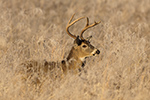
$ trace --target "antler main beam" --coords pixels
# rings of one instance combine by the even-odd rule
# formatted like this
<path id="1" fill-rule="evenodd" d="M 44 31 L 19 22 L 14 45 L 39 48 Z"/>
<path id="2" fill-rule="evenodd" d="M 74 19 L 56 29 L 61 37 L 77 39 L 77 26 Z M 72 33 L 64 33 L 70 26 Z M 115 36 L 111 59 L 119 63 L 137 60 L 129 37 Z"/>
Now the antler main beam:
<path id="1" fill-rule="evenodd" d="M 102 21 L 96 22 L 92 23 L 94 24 L 89 25 L 89 18 L 87 16 L 87 24 L 86 25 L 82 30 L 80 34 L 80 38 L 83 40 L 85 40 L 83 37 L 83 33 L 89 28 L 93 27 L 101 22 Z"/>
<path id="2" fill-rule="evenodd" d="M 75 14 L 73 14 L 67 25 L 66 30 L 69 36 L 70 36 L 75 39 L 76 39 L 76 36 L 70 33 L 69 31 L 69 27 L 76 23 L 78 21 L 86 17 L 81 17 L 77 19 L 72 22 L 71 22 Z"/>

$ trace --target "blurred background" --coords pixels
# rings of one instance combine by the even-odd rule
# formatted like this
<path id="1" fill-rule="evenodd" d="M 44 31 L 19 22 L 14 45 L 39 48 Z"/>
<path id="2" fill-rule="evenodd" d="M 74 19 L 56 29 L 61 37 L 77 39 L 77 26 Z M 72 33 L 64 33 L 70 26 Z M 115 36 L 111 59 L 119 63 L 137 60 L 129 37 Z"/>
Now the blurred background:
<path id="1" fill-rule="evenodd" d="M 0 0 L 0 99 L 3 100 L 149 100 L 150 96 L 150 0 L 78 0 L 28 0 Z M 90 42 L 102 52 L 98 57 L 91 57 L 87 59 L 84 70 L 80 76 L 70 74 L 60 80 L 53 81 L 49 79 L 44 82 L 40 90 L 34 87 L 29 86 L 25 83 L 21 82 L 19 76 L 14 74 L 18 68 L 20 63 L 29 60 L 35 60 L 60 61 L 66 58 L 73 44 L 73 39 L 66 34 L 66 26 L 69 20 L 75 12 L 75 19 L 84 16 L 89 17 L 91 24 L 95 21 L 101 21 L 101 23 L 85 32 L 84 37 L 93 36 Z M 86 19 L 83 19 L 70 28 L 71 32 L 78 36 L 86 23 Z"/>

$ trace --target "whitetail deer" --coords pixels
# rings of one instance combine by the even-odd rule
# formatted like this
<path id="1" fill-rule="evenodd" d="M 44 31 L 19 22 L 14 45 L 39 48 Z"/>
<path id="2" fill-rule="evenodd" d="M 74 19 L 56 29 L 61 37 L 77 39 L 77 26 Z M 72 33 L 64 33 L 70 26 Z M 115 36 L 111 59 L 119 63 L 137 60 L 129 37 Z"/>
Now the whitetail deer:
<path id="1" fill-rule="evenodd" d="M 83 36 L 83 33 L 88 29 L 95 26 L 96 25 L 100 23 L 101 22 L 96 22 L 93 24 L 89 25 L 89 18 L 83 17 L 77 19 L 73 21 L 72 20 L 74 16 L 74 14 L 69 21 L 67 26 L 66 29 L 68 35 L 74 39 L 74 44 L 66 60 L 62 60 L 61 63 L 55 62 L 50 62 L 44 61 L 44 63 L 39 64 L 39 62 L 35 61 L 29 61 L 25 63 L 22 64 L 26 70 L 27 77 L 31 77 L 34 75 L 30 73 L 36 72 L 39 76 L 41 74 L 40 72 L 42 69 L 42 74 L 46 74 L 49 71 L 53 70 L 54 68 L 61 69 L 61 71 L 65 74 L 67 74 L 68 71 L 71 70 L 76 73 L 80 70 L 81 70 L 84 65 L 85 58 L 90 56 L 94 56 L 100 54 L 100 51 L 92 45 L 90 44 L 89 39 L 92 37 L 90 37 L 87 39 L 86 40 Z M 80 34 L 80 36 L 76 36 L 70 33 L 69 28 L 71 26 L 83 18 L 85 18 L 87 19 L 87 23 L 85 27 L 82 30 Z M 38 77 L 37 80 L 35 81 L 39 81 Z"/>
<path id="2" fill-rule="evenodd" d="M 82 30 L 80 34 L 80 36 L 76 36 L 70 33 L 69 31 L 69 27 L 76 23 L 78 21 L 86 17 L 83 17 L 79 18 L 72 22 L 71 22 L 74 16 L 74 14 L 69 21 L 67 27 L 66 26 L 66 30 L 68 34 L 68 35 L 74 39 L 75 39 L 74 42 L 74 44 L 68 56 L 66 61 L 63 60 L 62 63 L 62 68 L 64 73 L 67 73 L 67 69 L 80 70 L 84 65 L 85 58 L 90 56 L 94 56 L 100 53 L 100 51 L 92 45 L 90 44 L 89 40 L 91 37 L 92 36 L 88 37 L 88 39 L 83 38 L 83 34 L 87 29 L 92 27 L 100 23 L 101 22 L 96 22 L 93 24 L 89 25 L 89 19 L 87 16 L 87 23 L 86 25 Z"/>

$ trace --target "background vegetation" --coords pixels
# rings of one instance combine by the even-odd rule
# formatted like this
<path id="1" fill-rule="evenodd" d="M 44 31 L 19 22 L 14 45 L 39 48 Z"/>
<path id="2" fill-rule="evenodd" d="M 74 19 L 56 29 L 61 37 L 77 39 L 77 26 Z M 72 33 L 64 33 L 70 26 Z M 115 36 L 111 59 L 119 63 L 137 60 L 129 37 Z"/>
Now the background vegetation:
<path id="1" fill-rule="evenodd" d="M 150 0 L 37 0 L 0 0 L 0 72 L 0 100 L 149 100 L 150 96 Z M 86 16 L 90 18 L 90 23 L 101 20 L 102 23 L 93 28 L 89 29 L 84 35 L 84 37 L 91 35 L 93 36 L 91 43 L 95 46 L 100 49 L 101 53 L 100 56 L 87 58 L 87 62 L 83 72 L 81 72 L 81 76 L 69 74 L 65 77 L 63 79 L 54 81 L 48 78 L 43 84 L 41 89 L 39 90 L 34 87 L 28 85 L 19 80 L 20 76 L 15 74 L 19 64 L 27 60 L 42 60 L 46 59 L 48 61 L 60 61 L 66 57 L 73 44 L 73 39 L 66 34 L 65 28 L 69 19 L 76 12 L 75 18 Z M 77 35 L 86 23 L 86 20 L 82 20 L 76 24 L 71 28 L 71 32 Z"/>

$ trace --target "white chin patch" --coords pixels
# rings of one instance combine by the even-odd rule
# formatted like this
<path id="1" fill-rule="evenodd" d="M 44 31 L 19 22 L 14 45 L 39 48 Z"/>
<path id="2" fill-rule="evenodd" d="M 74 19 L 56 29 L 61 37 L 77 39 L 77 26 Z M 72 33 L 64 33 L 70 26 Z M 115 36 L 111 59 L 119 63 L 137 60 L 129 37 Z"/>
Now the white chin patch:
<path id="1" fill-rule="evenodd" d="M 96 54 L 97 49 L 96 49 L 91 53 L 94 57 Z"/>
<path id="2" fill-rule="evenodd" d="M 85 57 L 81 57 L 80 60 L 83 61 L 85 60 Z"/>

